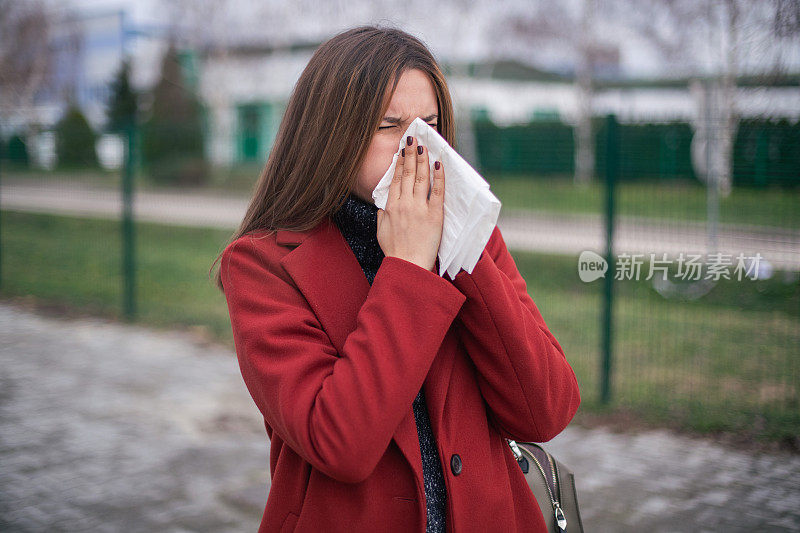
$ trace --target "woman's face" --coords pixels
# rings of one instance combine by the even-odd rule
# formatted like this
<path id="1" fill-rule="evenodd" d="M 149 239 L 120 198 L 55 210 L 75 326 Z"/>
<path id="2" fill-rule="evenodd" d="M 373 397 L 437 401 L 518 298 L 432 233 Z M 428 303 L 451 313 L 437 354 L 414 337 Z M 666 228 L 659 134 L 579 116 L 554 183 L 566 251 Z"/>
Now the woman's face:
<path id="1" fill-rule="evenodd" d="M 412 69 L 404 72 L 401 76 L 383 119 L 371 142 L 364 160 L 358 172 L 356 188 L 353 192 L 362 199 L 373 204 L 372 192 L 390 165 L 399 145 L 401 137 L 414 119 L 419 117 L 435 129 L 438 123 L 438 111 L 436 95 L 433 86 L 428 77 L 422 70 Z"/>

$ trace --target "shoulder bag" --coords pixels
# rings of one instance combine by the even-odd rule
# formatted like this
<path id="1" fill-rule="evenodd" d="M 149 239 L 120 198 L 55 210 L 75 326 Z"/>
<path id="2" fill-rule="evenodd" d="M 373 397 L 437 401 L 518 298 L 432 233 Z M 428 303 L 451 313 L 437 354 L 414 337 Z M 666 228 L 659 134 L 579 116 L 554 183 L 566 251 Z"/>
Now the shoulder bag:
<path id="1" fill-rule="evenodd" d="M 510 439 L 506 439 L 539 505 L 549 532 L 556 533 L 564 533 L 583 532 L 583 527 L 580 516 L 573 472 L 537 444 L 528 442 L 516 442 Z"/>

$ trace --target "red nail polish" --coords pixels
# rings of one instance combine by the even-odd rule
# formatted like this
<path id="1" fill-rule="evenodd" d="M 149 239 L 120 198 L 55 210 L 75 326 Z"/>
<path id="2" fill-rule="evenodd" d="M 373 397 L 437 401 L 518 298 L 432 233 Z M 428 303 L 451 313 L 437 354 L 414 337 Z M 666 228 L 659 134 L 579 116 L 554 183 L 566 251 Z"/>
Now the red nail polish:
<path id="1" fill-rule="evenodd" d="M 423 149 L 422 145 L 418 145 L 417 147 L 417 151 L 419 155 L 422 155 L 423 151 Z"/>
<path id="2" fill-rule="evenodd" d="M 407 146 L 413 144 L 413 137 L 411 136 L 407 136 Z"/>
<path id="3" fill-rule="evenodd" d="M 439 170 L 440 168 L 440 162 L 438 161 L 436 161 L 434 165 L 435 169 L 435 170 Z"/>
<path id="4" fill-rule="evenodd" d="M 401 156 L 404 157 L 405 157 L 405 150 L 403 147 L 401 150 Z"/>

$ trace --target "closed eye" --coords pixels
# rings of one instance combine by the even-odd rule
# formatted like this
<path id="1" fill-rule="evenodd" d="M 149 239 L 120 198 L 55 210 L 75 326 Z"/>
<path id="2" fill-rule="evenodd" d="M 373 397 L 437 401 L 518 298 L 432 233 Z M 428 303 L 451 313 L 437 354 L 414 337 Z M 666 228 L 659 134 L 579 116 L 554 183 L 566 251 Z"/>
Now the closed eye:
<path id="1" fill-rule="evenodd" d="M 379 129 L 379 130 L 396 127 L 396 125 L 391 125 L 393 126 L 385 126 L 377 128 Z M 428 123 L 428 125 L 434 128 L 436 128 L 438 124 L 432 124 Z"/>

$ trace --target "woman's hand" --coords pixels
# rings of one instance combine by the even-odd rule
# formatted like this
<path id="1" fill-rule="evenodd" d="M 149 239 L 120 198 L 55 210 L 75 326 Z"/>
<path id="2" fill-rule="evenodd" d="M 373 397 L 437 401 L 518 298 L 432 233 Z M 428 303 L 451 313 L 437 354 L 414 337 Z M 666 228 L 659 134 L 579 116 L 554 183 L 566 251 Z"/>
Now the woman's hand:
<path id="1" fill-rule="evenodd" d="M 398 257 L 418 265 L 430 271 L 434 271 L 443 229 L 444 177 L 444 171 L 440 162 L 435 164 L 433 185 L 430 187 L 430 174 L 427 149 L 417 144 L 417 139 L 408 136 L 405 147 L 397 160 L 394 177 L 390 186 L 385 210 L 378 210 L 377 239 L 385 256 Z"/>

